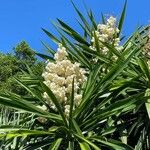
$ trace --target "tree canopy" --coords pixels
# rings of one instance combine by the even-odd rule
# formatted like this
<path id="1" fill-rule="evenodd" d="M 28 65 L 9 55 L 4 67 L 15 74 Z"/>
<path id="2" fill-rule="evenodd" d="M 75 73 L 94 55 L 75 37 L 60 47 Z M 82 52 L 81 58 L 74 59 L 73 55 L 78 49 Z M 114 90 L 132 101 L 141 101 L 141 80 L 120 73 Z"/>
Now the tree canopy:
<path id="1" fill-rule="evenodd" d="M 23 71 L 28 72 L 28 67 L 31 68 L 32 68 L 33 72 L 38 75 L 42 73 L 42 69 L 44 64 L 42 62 L 38 61 L 36 57 L 35 58 L 35 53 L 25 41 L 21 41 L 20 43 L 16 45 L 17 46 L 13 48 L 14 53 L 12 54 L 6 54 L 0 53 L 0 91 L 6 92 L 11 91 L 19 93 L 20 92 L 25 94 L 23 89 L 18 85 L 14 79 L 15 78 L 19 78 Z"/>

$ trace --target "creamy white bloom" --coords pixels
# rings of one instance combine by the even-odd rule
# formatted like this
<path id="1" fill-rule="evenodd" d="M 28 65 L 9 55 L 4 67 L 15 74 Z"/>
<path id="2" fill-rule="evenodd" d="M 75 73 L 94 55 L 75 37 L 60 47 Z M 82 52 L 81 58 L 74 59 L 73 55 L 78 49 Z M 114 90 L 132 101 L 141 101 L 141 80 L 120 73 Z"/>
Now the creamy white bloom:
<path id="1" fill-rule="evenodd" d="M 45 70 L 42 75 L 45 81 L 44 82 L 51 90 L 62 105 L 66 114 L 66 117 L 69 113 L 70 108 L 69 103 L 69 99 L 71 95 L 72 91 L 72 85 L 73 79 L 74 79 L 75 105 L 76 106 L 78 106 L 81 101 L 82 97 L 82 94 L 79 93 L 79 90 L 82 84 L 86 81 L 86 77 L 85 75 L 86 71 L 82 68 L 80 67 L 80 63 L 74 62 L 76 63 L 72 63 L 67 57 L 68 57 L 68 54 L 65 47 L 64 47 L 60 44 L 58 49 L 54 56 L 55 62 L 47 62 L 47 64 L 45 68 Z M 46 92 L 43 95 L 50 107 L 56 110 L 56 108 L 55 106 L 48 96 Z"/>
<path id="2" fill-rule="evenodd" d="M 122 47 L 120 47 L 120 38 L 117 38 L 117 34 L 119 33 L 119 30 L 116 25 L 116 18 L 115 18 L 112 16 L 111 16 L 106 20 L 106 24 L 98 24 L 97 26 L 97 30 L 95 31 L 94 30 L 93 35 L 94 33 L 95 32 L 96 35 L 99 41 L 99 45 L 101 46 L 101 49 L 100 49 L 103 54 L 107 54 L 108 50 L 101 42 L 106 42 L 110 44 L 113 44 L 115 48 L 119 51 L 123 50 L 122 49 Z M 91 49 L 95 50 L 95 37 L 93 36 L 91 40 L 91 42 L 94 44 L 89 48 L 93 48 Z"/>
<path id="3" fill-rule="evenodd" d="M 65 112 L 66 116 L 69 116 L 70 109 L 70 105 L 65 105 L 64 109 L 65 107 Z"/>
<path id="4" fill-rule="evenodd" d="M 80 104 L 82 98 L 82 94 L 77 94 L 73 97 L 75 98 L 75 102 L 77 106 Z"/>
<path id="5" fill-rule="evenodd" d="M 44 105 L 41 106 L 40 105 L 36 106 L 36 107 L 41 109 L 45 111 L 47 110 L 47 107 Z"/>
<path id="6" fill-rule="evenodd" d="M 57 62 L 58 61 L 66 60 L 67 58 L 68 52 L 67 54 L 66 49 L 64 46 L 63 48 L 61 44 L 59 44 L 59 48 L 57 49 L 57 53 L 55 53 L 54 58 Z"/>
<path id="7" fill-rule="evenodd" d="M 113 26 L 114 26 L 116 22 L 116 18 L 113 17 L 113 16 L 109 16 L 111 17 L 107 19 L 107 25 L 112 27 Z"/>

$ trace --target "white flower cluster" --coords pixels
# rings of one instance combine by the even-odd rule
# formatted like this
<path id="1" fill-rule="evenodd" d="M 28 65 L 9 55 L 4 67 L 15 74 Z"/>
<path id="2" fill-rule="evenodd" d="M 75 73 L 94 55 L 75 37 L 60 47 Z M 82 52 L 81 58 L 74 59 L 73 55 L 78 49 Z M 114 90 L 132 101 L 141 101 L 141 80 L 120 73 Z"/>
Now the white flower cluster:
<path id="1" fill-rule="evenodd" d="M 119 30 L 116 25 L 116 18 L 115 18 L 112 16 L 111 16 L 107 19 L 106 24 L 98 24 L 97 29 L 95 32 L 96 35 L 99 41 L 99 45 L 101 46 L 101 50 L 103 54 L 107 54 L 108 50 L 101 42 L 102 40 L 102 42 L 106 42 L 110 44 L 113 44 L 114 46 L 117 50 L 121 50 L 122 48 L 123 47 L 119 45 L 120 41 L 120 38 L 117 37 L 117 35 L 119 32 Z M 91 41 L 93 44 L 91 48 L 95 50 L 95 37 L 93 36 Z"/>
<path id="2" fill-rule="evenodd" d="M 85 75 L 86 71 L 82 68 L 80 68 L 80 64 L 76 62 L 74 63 L 73 63 L 67 58 L 68 54 L 65 47 L 64 47 L 60 44 L 58 49 L 54 56 L 55 62 L 48 62 L 45 69 L 44 73 L 41 75 L 43 76 L 45 80 L 44 82 L 51 90 L 62 105 L 67 116 L 69 113 L 70 106 L 69 103 L 69 99 L 71 95 L 72 91 L 72 87 L 73 77 L 74 79 L 74 96 L 75 106 L 77 106 L 79 105 L 82 98 L 82 94 L 78 92 L 82 84 L 86 81 L 86 77 Z M 51 108 L 55 109 L 56 111 L 56 108 L 52 101 L 50 100 L 46 92 L 44 94 L 44 98 L 48 100 L 47 101 Z"/>

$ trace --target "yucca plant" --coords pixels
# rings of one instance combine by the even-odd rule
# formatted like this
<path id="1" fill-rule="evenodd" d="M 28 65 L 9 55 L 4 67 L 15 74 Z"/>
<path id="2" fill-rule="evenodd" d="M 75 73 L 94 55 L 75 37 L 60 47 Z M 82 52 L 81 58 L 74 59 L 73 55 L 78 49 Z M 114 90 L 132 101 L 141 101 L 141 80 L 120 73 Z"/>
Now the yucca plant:
<path id="1" fill-rule="evenodd" d="M 79 24 L 83 30 L 84 35 L 82 36 L 67 24 L 58 19 L 58 23 L 55 26 L 61 38 L 57 38 L 48 31 L 44 29 L 43 30 L 59 47 L 57 52 L 44 43 L 43 44 L 50 53 L 50 56 L 37 53 L 37 55 L 47 60 L 47 63 L 43 74 L 37 78 L 29 67 L 27 72 L 19 79 L 15 80 L 31 94 L 27 97 L 11 93 L 5 94 L 0 94 L 0 104 L 13 108 L 18 111 L 11 114 L 14 117 L 7 119 L 7 124 L 2 121 L 0 129 L 1 149 L 22 149 L 29 150 L 33 149 L 42 150 L 93 150 L 91 149 L 100 150 L 114 149 L 117 150 L 145 150 L 150 149 L 150 106 L 149 102 L 150 96 L 150 80 L 149 59 L 146 45 L 149 40 L 148 36 L 149 26 L 139 28 L 125 41 L 121 34 L 126 7 L 126 1 L 118 23 L 114 17 L 107 18 L 102 14 L 102 24 L 97 24 L 94 18 L 92 11 L 87 11 L 87 18 L 82 14 L 72 2 L 75 9 L 78 14 L 81 21 Z M 3 117 L 4 113 L 2 112 L 1 116 Z M 122 45 L 119 44 L 122 40 Z"/>

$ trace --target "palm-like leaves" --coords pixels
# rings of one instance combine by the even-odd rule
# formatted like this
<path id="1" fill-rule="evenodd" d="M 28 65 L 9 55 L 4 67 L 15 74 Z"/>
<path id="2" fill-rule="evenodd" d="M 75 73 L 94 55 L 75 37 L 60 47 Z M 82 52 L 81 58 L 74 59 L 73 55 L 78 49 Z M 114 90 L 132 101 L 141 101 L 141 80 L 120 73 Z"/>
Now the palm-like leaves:
<path id="1" fill-rule="evenodd" d="M 30 93 L 30 97 L 24 97 L 10 93 L 6 95 L 0 94 L 0 103 L 18 110 L 22 110 L 28 113 L 23 118 L 18 120 L 15 129 L 11 124 L 7 126 L 1 126 L 0 131 L 1 142 L 9 149 L 17 149 L 22 148 L 27 150 L 32 149 L 55 150 L 59 149 L 78 150 L 78 149 L 85 150 L 95 149 L 98 150 L 102 149 L 131 150 L 148 149 L 150 140 L 149 129 L 149 98 L 149 82 L 150 76 L 149 69 L 144 56 L 142 53 L 143 48 L 147 41 L 147 28 L 139 29 L 124 43 L 122 52 L 119 52 L 114 47 L 114 46 L 104 42 L 100 42 L 107 47 L 110 53 L 116 56 L 117 60 L 112 60 L 100 53 L 100 46 L 96 40 L 96 51 L 94 51 L 89 47 L 91 44 L 89 40 L 93 34 L 93 32 L 97 27 L 92 11 L 87 12 L 89 21 L 86 19 L 73 3 L 73 5 L 81 20 L 80 26 L 82 27 L 85 36 L 83 37 L 71 27 L 59 19 L 56 27 L 62 39 L 60 40 L 45 29 L 42 30 L 55 42 L 59 43 L 61 42 L 68 50 L 70 60 L 80 62 L 85 69 L 88 70 L 88 78 L 86 83 L 83 87 L 83 95 L 81 104 L 74 110 L 74 79 L 72 83 L 72 92 L 70 100 L 70 113 L 68 117 L 66 117 L 59 101 L 48 87 L 42 83 L 42 78 L 38 78 L 33 74 L 31 70 L 20 79 L 16 81 Z M 53 110 L 45 101 L 42 95 L 46 92 L 55 105 L 58 111 Z M 55 52 L 44 43 L 43 43 L 47 50 L 51 53 L 51 56 L 43 55 L 38 53 L 37 55 L 54 62 L 53 56 Z M 125 14 L 126 2 L 119 22 L 119 29 L 121 30 Z M 47 110 L 43 110 L 37 106 L 47 106 Z M 130 142 L 132 138 L 136 138 L 134 142 Z M 98 59 L 96 63 L 92 60 L 95 58 Z M 103 22 L 105 22 L 104 16 L 102 15 Z M 44 122 L 40 120 L 44 118 Z M 14 118 L 15 121 L 18 118 Z M 18 144 L 13 143 L 18 142 Z"/>

